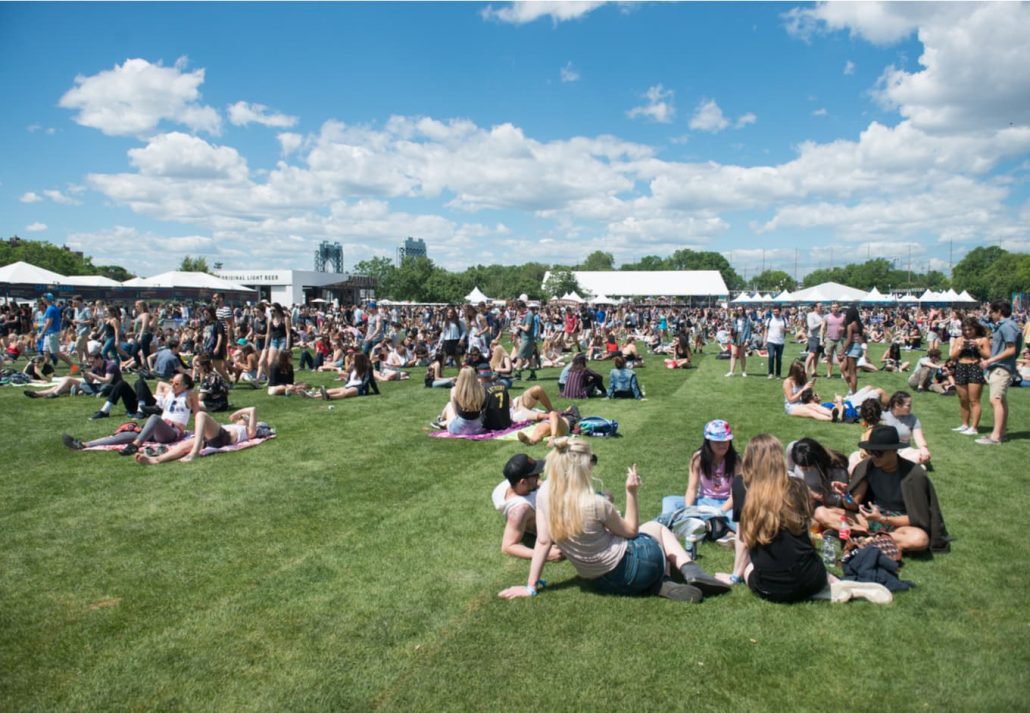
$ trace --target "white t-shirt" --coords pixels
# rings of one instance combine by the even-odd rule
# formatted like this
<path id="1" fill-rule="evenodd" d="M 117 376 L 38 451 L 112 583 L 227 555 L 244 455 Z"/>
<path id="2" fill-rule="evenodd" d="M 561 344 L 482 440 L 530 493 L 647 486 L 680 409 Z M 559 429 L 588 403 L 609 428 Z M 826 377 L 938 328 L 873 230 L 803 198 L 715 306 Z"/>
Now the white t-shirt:
<path id="1" fill-rule="evenodd" d="M 822 325 L 824 319 L 822 315 L 813 310 L 808 313 L 807 318 L 808 335 L 810 338 L 819 336 Z"/>
<path id="2" fill-rule="evenodd" d="M 766 322 L 767 333 L 766 342 L 781 345 L 785 343 L 785 339 L 786 321 L 781 317 L 771 316 Z"/>
<path id="3" fill-rule="evenodd" d="M 493 491 L 492 496 L 492 501 L 495 508 L 506 520 L 513 509 L 523 504 L 527 504 L 535 511 L 536 507 L 537 491 L 534 491 L 525 496 L 514 494 L 510 497 L 506 498 L 507 492 L 510 486 L 509 480 L 505 479 L 498 484 Z"/>

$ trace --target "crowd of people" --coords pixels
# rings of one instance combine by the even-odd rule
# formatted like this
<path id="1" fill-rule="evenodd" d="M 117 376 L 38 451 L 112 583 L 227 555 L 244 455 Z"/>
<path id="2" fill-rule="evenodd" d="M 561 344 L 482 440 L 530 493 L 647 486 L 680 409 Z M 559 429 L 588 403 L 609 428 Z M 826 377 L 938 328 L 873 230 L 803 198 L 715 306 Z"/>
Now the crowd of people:
<path id="1" fill-rule="evenodd" d="M 859 374 L 911 370 L 910 388 L 957 394 L 961 423 L 954 430 L 996 447 L 1006 439 L 1009 389 L 1030 373 L 1030 355 L 1023 353 L 1027 319 L 1021 331 L 1008 302 L 997 301 L 978 312 L 847 306 L 736 308 L 626 304 L 616 306 L 540 305 L 524 298 L 501 305 L 411 306 L 376 304 L 337 306 L 227 305 L 219 294 L 208 304 L 114 305 L 74 298 L 64 305 L 46 293 L 35 306 L 0 306 L 0 342 L 6 368 L 25 357 L 24 369 L 5 368 L 4 379 L 42 386 L 24 391 L 33 400 L 88 394 L 104 400 L 91 418 L 106 419 L 119 403 L 143 424 L 87 443 L 65 433 L 63 443 L 72 450 L 110 446 L 146 465 L 195 459 L 205 448 L 227 448 L 275 433 L 251 408 L 237 410 L 222 424 L 211 414 L 228 410 L 232 388 L 264 388 L 269 395 L 334 400 L 378 394 L 381 382 L 406 380 L 420 368 L 426 388 L 448 388 L 449 396 L 431 425 L 459 438 L 521 426 L 518 439 L 530 446 L 546 441 L 551 450 L 544 460 L 523 453 L 509 460 L 492 500 L 505 519 L 502 551 L 531 560 L 528 584 L 503 590 L 505 598 L 536 596 L 544 563 L 564 558 L 599 591 L 615 594 L 653 594 L 695 603 L 744 581 L 757 595 L 778 602 L 810 598 L 891 600 L 885 587 L 829 576 L 810 533 L 849 533 L 888 556 L 948 548 L 948 536 L 927 470 L 933 468 L 930 448 L 908 393 L 859 384 Z M 864 423 L 864 435 L 850 456 L 831 451 L 809 438 L 785 446 L 768 434 L 755 435 L 739 455 L 726 420 L 707 423 L 701 445 L 689 461 L 685 493 L 664 498 L 660 519 L 640 524 L 636 494 L 641 479 L 634 465 L 627 470 L 625 514 L 618 513 L 609 494 L 596 492 L 591 474 L 595 458 L 586 439 L 578 438 L 579 407 L 556 408 L 555 399 L 647 398 L 637 373 L 654 354 L 669 368 L 690 368 L 697 354 L 713 344 L 715 358 L 729 359 L 727 377 L 748 375 L 748 356 L 765 359 L 767 379 L 782 379 L 785 414 L 824 421 Z M 707 538 L 736 548 L 732 573 L 708 574 L 694 562 L 698 543 Z M 297 371 L 332 372 L 344 383 L 337 388 L 315 387 L 297 380 Z M 847 390 L 823 399 L 816 390 L 819 378 L 832 379 L 835 363 Z M 531 383 L 542 368 L 561 368 L 557 394 Z M 992 431 L 980 436 L 983 387 L 989 392 Z M 785 347 L 792 342 L 805 349 L 782 376 Z M 869 343 L 887 344 L 879 366 L 868 361 Z M 53 379 L 58 362 L 68 365 L 68 375 Z M 595 368 L 602 361 L 612 362 L 607 377 Z M 519 379 L 526 382 L 516 398 L 510 393 Z M 925 358 L 903 357 L 926 348 Z"/>

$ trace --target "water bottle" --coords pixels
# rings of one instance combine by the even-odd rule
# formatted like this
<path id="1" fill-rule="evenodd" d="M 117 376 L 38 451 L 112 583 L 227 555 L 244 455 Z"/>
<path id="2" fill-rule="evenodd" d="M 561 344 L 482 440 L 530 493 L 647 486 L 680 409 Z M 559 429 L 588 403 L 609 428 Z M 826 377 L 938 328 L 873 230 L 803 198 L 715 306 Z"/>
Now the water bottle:
<path id="1" fill-rule="evenodd" d="M 821 556 L 825 565 L 830 566 L 835 564 L 837 557 L 836 545 L 834 539 L 827 530 L 822 539 Z"/>

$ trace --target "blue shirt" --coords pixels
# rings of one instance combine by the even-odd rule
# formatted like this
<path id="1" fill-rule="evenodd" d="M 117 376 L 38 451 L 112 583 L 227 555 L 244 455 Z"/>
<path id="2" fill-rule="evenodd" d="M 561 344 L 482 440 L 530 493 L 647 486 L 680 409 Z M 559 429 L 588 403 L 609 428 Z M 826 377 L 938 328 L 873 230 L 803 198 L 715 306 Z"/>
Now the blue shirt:
<path id="1" fill-rule="evenodd" d="M 61 312 L 55 305 L 51 304 L 47 308 L 44 314 L 43 319 L 45 324 L 46 320 L 50 319 L 50 325 L 46 328 L 44 335 L 60 332 L 62 323 L 61 316 Z"/>
<path id="2" fill-rule="evenodd" d="M 1004 351 L 1007 344 L 1014 344 L 1016 348 L 1013 354 L 1006 358 L 990 365 L 988 370 L 998 367 L 1003 368 L 1011 374 L 1016 374 L 1016 360 L 1022 346 L 1022 335 L 1012 318 L 1005 318 L 993 326 L 991 356 L 992 358 Z"/>

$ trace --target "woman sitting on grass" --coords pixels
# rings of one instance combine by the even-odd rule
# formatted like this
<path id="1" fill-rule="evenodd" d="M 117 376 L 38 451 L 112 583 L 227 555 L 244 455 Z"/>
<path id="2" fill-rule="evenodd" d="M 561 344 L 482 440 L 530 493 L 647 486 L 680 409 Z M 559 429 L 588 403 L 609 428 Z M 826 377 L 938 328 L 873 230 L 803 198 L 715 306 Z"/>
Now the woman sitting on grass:
<path id="1" fill-rule="evenodd" d="M 498 596 L 508 599 L 536 596 L 543 568 L 553 546 L 557 545 L 579 575 L 601 593 L 621 595 L 656 595 L 679 601 L 700 602 L 704 596 L 725 593 L 730 587 L 705 572 L 691 559 L 671 531 L 654 521 L 639 525 L 637 496 L 640 480 L 634 465 L 628 468 L 626 482 L 626 517 L 621 516 L 609 500 L 596 492 L 592 480 L 593 461 L 590 446 L 583 440 L 558 438 L 546 461 L 546 480 L 538 491 L 536 507 L 536 539 L 527 585 L 504 589 Z M 670 565 L 685 582 L 677 583 L 670 578 Z"/>
<path id="2" fill-rule="evenodd" d="M 666 367 L 671 369 L 680 368 L 689 368 L 691 360 L 691 352 L 689 344 L 689 334 L 680 331 L 677 335 L 672 348 L 672 359 L 666 359 L 664 363 Z"/>
<path id="3" fill-rule="evenodd" d="M 793 361 L 782 386 L 784 398 L 784 410 L 787 415 L 824 421 L 833 421 L 833 411 L 820 404 L 813 390 L 817 376 L 813 375 L 810 379 L 806 379 L 804 364 L 799 361 Z"/>
<path id="4" fill-rule="evenodd" d="M 449 433 L 457 435 L 474 435 L 482 433 L 484 429 L 482 419 L 486 394 L 478 380 L 475 370 L 467 366 L 461 368 L 456 382 L 451 392 L 451 398 L 440 417 L 436 423 L 443 425 Z"/>
<path id="5" fill-rule="evenodd" d="M 512 384 L 513 368 L 512 362 L 510 356 L 497 339 L 494 343 L 489 364 L 496 377 L 497 380 L 503 383 L 510 388 Z"/>
<path id="6" fill-rule="evenodd" d="M 843 508 L 844 498 L 832 488 L 834 482 L 847 483 L 849 475 L 848 460 L 843 454 L 827 449 L 814 439 L 805 437 L 788 444 L 786 449 L 787 467 L 792 476 L 801 480 L 807 485 L 813 505 L 813 519 L 825 530 L 838 530 L 842 516 L 846 514 Z"/>
<path id="7" fill-rule="evenodd" d="M 912 398 L 910 394 L 904 391 L 897 391 L 891 396 L 886 409 L 882 417 L 882 425 L 895 427 L 903 446 L 898 455 L 902 458 L 920 464 L 926 463 L 932 459 L 920 420 L 912 412 Z M 915 447 L 911 447 L 914 441 Z"/>
<path id="8" fill-rule="evenodd" d="M 614 365 L 609 375 L 609 384 L 606 398 L 632 398 L 638 400 L 642 400 L 644 396 L 637 379 L 636 375 L 632 369 L 627 368 L 625 359 L 621 355 L 617 355 L 614 360 Z"/>
<path id="9" fill-rule="evenodd" d="M 198 457 L 204 448 L 212 448 L 219 449 L 244 443 L 259 436 L 259 431 L 255 407 L 247 407 L 232 414 L 229 418 L 230 423 L 223 426 L 207 413 L 203 412 L 198 413 L 195 420 L 195 435 L 168 449 L 159 449 L 153 454 L 142 452 L 135 454 L 135 460 L 140 464 L 155 465 L 176 460 L 188 462 Z M 266 424 L 263 432 L 267 435 L 271 430 Z"/>
<path id="10" fill-rule="evenodd" d="M 447 359 L 447 355 L 443 350 L 438 348 L 428 366 L 425 377 L 425 386 L 433 388 L 450 388 L 454 386 L 455 378 L 445 378 L 444 373 L 445 363 Z"/>
<path id="11" fill-rule="evenodd" d="M 275 362 L 269 365 L 269 376 L 267 390 L 269 396 L 280 395 L 289 396 L 295 394 L 305 395 L 308 388 L 307 383 L 294 383 L 295 374 L 292 362 L 292 352 L 288 350 L 277 351 L 277 357 Z"/>
<path id="12" fill-rule="evenodd" d="M 319 386 L 319 393 L 324 400 L 328 401 L 366 395 L 370 392 L 379 393 L 376 385 L 370 358 L 362 352 L 356 352 L 353 356 L 353 366 L 348 375 L 346 384 L 341 387 L 329 389 L 323 386 Z"/>
<path id="13" fill-rule="evenodd" d="M 741 473 L 741 461 L 733 446 L 733 433 L 729 423 L 719 418 L 705 424 L 702 446 L 693 453 L 690 460 L 688 481 L 684 496 L 665 496 L 662 501 L 662 513 L 673 512 L 684 507 L 705 506 L 719 509 L 724 514 L 729 528 L 736 532 L 737 524 L 731 519 L 733 505 L 731 489 L 733 478 Z"/>
<path id="14" fill-rule="evenodd" d="M 735 479 L 733 485 L 734 516 L 740 523 L 733 574 L 720 576 L 733 584 L 745 582 L 756 595 L 773 602 L 794 602 L 812 598 L 830 599 L 834 602 L 842 602 L 860 596 L 876 603 L 890 603 L 892 596 L 885 586 L 875 583 L 840 581 L 828 573 L 810 538 L 811 503 L 808 489 L 803 481 L 789 476 L 783 446 L 774 436 L 760 433 L 750 441 L 744 453 L 741 477 Z"/>

